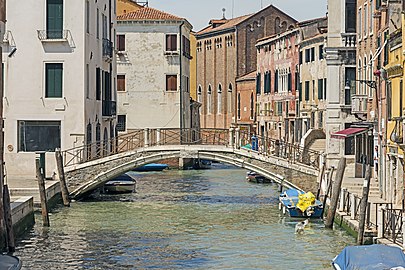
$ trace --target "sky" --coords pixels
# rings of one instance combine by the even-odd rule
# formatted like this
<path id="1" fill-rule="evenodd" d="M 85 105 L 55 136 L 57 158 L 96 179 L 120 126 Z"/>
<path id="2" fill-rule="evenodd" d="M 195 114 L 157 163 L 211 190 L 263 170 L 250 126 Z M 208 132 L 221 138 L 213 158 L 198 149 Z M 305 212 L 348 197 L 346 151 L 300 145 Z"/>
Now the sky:
<path id="1" fill-rule="evenodd" d="M 196 32 L 207 26 L 209 21 L 214 18 L 222 18 L 222 9 L 225 8 L 226 18 L 230 18 L 253 13 L 259 11 L 260 9 L 272 4 L 292 17 L 299 21 L 302 21 L 319 17 L 326 16 L 327 0 L 149 0 L 149 6 L 156 9 L 181 17 L 186 18 L 193 26 L 193 30 Z"/>

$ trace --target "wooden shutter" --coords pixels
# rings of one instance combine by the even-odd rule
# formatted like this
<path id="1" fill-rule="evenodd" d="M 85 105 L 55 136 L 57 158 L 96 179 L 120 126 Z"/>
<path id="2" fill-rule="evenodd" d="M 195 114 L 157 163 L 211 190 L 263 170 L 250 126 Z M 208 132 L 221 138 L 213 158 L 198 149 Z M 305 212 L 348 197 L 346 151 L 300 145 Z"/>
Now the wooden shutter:
<path id="1" fill-rule="evenodd" d="M 177 76 L 175 75 L 166 75 L 166 91 L 177 91 Z"/>
<path id="2" fill-rule="evenodd" d="M 171 35 L 166 35 L 166 51 L 177 51 L 177 35 L 169 34 Z"/>
<path id="3" fill-rule="evenodd" d="M 117 47 L 118 51 L 125 51 L 125 35 L 117 35 L 117 44 L 118 42 Z"/>
<path id="4" fill-rule="evenodd" d="M 118 87 L 117 91 L 125 91 L 125 75 L 117 75 L 117 89 Z"/>
<path id="5" fill-rule="evenodd" d="M 61 98 L 62 96 L 62 86 L 63 82 L 62 80 L 63 68 L 63 64 L 59 63 L 49 63 L 47 64 L 46 65 L 46 72 L 45 76 L 46 82 L 45 96 L 46 98 L 50 98 L 54 97 Z"/>

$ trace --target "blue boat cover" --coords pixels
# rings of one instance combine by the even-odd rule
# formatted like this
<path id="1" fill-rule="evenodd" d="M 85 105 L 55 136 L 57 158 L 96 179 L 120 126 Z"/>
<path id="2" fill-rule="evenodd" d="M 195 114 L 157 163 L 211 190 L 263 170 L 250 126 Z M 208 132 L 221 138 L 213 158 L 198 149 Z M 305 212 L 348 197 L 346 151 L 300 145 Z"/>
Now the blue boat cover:
<path id="1" fill-rule="evenodd" d="M 390 269 L 394 267 L 405 267 L 405 256 L 403 252 L 400 248 L 396 247 L 379 244 L 373 244 L 375 245 L 355 246 L 349 246 L 343 249 L 341 253 L 332 261 L 332 265 L 337 269 L 346 270 L 385 270 Z M 336 265 L 340 267 L 338 269 Z"/>
<path id="2" fill-rule="evenodd" d="M 130 176 L 125 173 L 126 174 L 123 174 L 111 180 L 114 181 L 129 181 L 134 182 L 135 180 Z"/>
<path id="3" fill-rule="evenodd" d="M 285 191 L 285 194 L 289 197 L 298 197 L 299 194 L 303 194 L 306 192 L 295 189 L 289 189 Z"/>

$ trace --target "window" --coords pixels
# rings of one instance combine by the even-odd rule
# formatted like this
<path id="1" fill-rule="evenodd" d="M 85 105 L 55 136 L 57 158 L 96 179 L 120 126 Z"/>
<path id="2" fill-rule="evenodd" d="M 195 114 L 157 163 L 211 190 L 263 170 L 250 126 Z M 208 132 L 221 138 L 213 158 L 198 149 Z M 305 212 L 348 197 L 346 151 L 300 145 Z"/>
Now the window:
<path id="1" fill-rule="evenodd" d="M 126 89 L 125 85 L 126 87 L 125 75 L 117 75 L 117 91 L 124 92 Z"/>
<path id="2" fill-rule="evenodd" d="M 355 85 L 356 75 L 356 68 L 354 67 L 346 67 L 345 70 L 345 80 L 347 84 L 348 82 L 350 87 L 345 87 L 345 95 L 344 99 L 345 101 L 345 105 L 351 105 L 351 96 L 356 93 Z"/>
<path id="3" fill-rule="evenodd" d="M 218 95 L 217 100 L 218 98 L 217 103 L 218 101 L 217 106 L 217 110 L 218 114 L 221 114 L 222 112 L 222 86 L 220 83 L 218 86 Z"/>
<path id="4" fill-rule="evenodd" d="M 357 28 L 358 38 L 361 39 L 362 35 L 362 12 L 361 8 L 359 8 L 358 13 L 357 24 Z"/>
<path id="5" fill-rule="evenodd" d="M 101 70 L 100 68 L 96 68 L 96 100 L 101 100 Z"/>
<path id="6" fill-rule="evenodd" d="M 228 87 L 228 97 L 227 95 L 228 102 L 227 107 L 228 105 L 228 113 L 231 113 L 232 111 L 232 84 L 230 83 Z"/>
<path id="7" fill-rule="evenodd" d="M 311 62 L 314 61 L 315 61 L 315 47 L 312 47 L 311 50 Z"/>
<path id="8" fill-rule="evenodd" d="M 318 100 L 322 100 L 323 98 L 323 79 L 318 79 Z"/>
<path id="9" fill-rule="evenodd" d="M 90 96 L 90 77 L 89 64 L 86 64 L 86 96 L 89 100 Z"/>
<path id="10" fill-rule="evenodd" d="M 356 31 L 356 0 L 346 0 L 346 9 L 345 27 L 346 33 L 355 33 Z"/>
<path id="11" fill-rule="evenodd" d="M 289 73 L 287 75 L 287 83 L 288 91 L 292 91 L 292 75 L 293 74 Z"/>
<path id="12" fill-rule="evenodd" d="M 45 66 L 46 71 L 45 72 L 45 97 L 48 98 L 61 98 L 62 96 L 63 74 L 63 64 L 61 63 L 46 63 Z"/>
<path id="13" fill-rule="evenodd" d="M 99 24 L 100 16 L 99 12 L 100 13 L 98 8 L 97 7 L 96 22 L 96 36 L 98 40 L 100 36 L 100 26 Z"/>
<path id="14" fill-rule="evenodd" d="M 201 99 L 202 91 L 201 85 L 198 86 L 197 95 L 197 101 L 201 103 L 202 97 Z"/>
<path id="15" fill-rule="evenodd" d="M 18 151 L 23 152 L 49 151 L 53 152 L 57 148 L 61 147 L 61 121 L 18 121 Z"/>
<path id="16" fill-rule="evenodd" d="M 90 33 L 90 5 L 88 0 L 86 2 L 86 32 L 89 33 Z"/>
<path id="17" fill-rule="evenodd" d="M 309 101 L 309 93 L 310 89 L 309 91 L 310 86 L 310 82 L 309 81 L 305 81 L 305 101 Z"/>
<path id="18" fill-rule="evenodd" d="M 177 51 L 177 35 L 175 34 L 170 34 L 166 35 L 166 51 Z"/>
<path id="19" fill-rule="evenodd" d="M 118 115 L 117 118 L 117 123 L 116 127 L 118 131 L 120 131 L 124 132 L 126 129 L 126 115 Z"/>
<path id="20" fill-rule="evenodd" d="M 364 36 L 366 39 L 368 32 L 369 28 L 368 27 L 368 19 L 369 21 L 368 14 L 368 9 L 367 5 L 364 5 L 364 22 L 363 26 Z"/>
<path id="21" fill-rule="evenodd" d="M 319 45 L 319 58 L 320 60 L 324 58 L 323 55 L 323 53 L 324 45 Z"/>
<path id="22" fill-rule="evenodd" d="M 325 77 L 323 80 L 324 83 L 323 84 L 324 90 L 323 88 L 324 92 L 323 97 L 326 101 L 327 97 L 327 90 L 326 92 L 327 86 L 327 80 Z"/>
<path id="23" fill-rule="evenodd" d="M 125 35 L 120 34 L 118 35 L 117 36 L 117 50 L 120 51 L 125 51 Z"/>
<path id="24" fill-rule="evenodd" d="M 177 91 L 177 75 L 166 75 L 166 91 Z"/>
<path id="25" fill-rule="evenodd" d="M 301 81 L 298 85 L 299 95 L 299 101 L 303 101 L 302 88 L 302 84 Z"/>
<path id="26" fill-rule="evenodd" d="M 256 94 L 259 95 L 261 94 L 261 75 L 259 72 L 256 77 Z"/>
<path id="27" fill-rule="evenodd" d="M 310 49 L 305 49 L 305 60 L 306 64 L 308 62 L 310 62 Z"/>
<path id="28" fill-rule="evenodd" d="M 190 48 L 190 40 L 184 36 L 182 36 L 183 48 L 183 55 L 188 58 L 191 59 Z"/>
<path id="29" fill-rule="evenodd" d="M 279 77 L 278 74 L 278 70 L 276 70 L 275 72 L 274 81 L 275 79 L 274 84 L 274 92 L 277 93 L 278 93 L 278 81 Z"/>
<path id="30" fill-rule="evenodd" d="M 303 51 L 300 51 L 299 54 L 299 64 L 301 65 L 303 61 Z"/>
<path id="31" fill-rule="evenodd" d="M 207 100 L 208 98 L 207 105 L 207 114 L 211 114 L 212 102 L 212 94 L 211 96 L 212 90 L 211 85 L 208 86 L 207 95 Z"/>
<path id="32" fill-rule="evenodd" d="M 237 118 L 240 119 L 241 119 L 241 97 L 240 93 L 238 93 L 237 100 Z"/>
<path id="33" fill-rule="evenodd" d="M 50 39 L 58 39 L 62 38 L 63 26 L 63 0 L 47 0 L 47 20 L 46 18 L 47 38 Z"/>

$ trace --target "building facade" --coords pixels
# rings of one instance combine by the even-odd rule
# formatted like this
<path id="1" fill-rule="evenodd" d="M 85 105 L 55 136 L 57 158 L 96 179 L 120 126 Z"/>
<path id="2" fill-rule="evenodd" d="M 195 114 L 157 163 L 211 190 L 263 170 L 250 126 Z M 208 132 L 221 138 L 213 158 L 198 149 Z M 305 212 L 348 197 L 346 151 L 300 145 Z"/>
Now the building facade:
<path id="1" fill-rule="evenodd" d="M 211 20 L 209 25 L 197 33 L 197 90 L 198 100 L 202 103 L 201 114 L 202 127 L 217 128 L 227 128 L 238 125 L 237 114 L 237 98 L 236 79 L 246 75 L 256 70 L 257 59 L 257 55 L 255 47 L 256 41 L 262 38 L 294 28 L 296 21 L 292 18 L 275 7 L 271 5 L 256 13 L 231 19 L 224 18 L 217 20 Z"/>
<path id="2" fill-rule="evenodd" d="M 108 140 L 115 136 L 116 80 L 115 59 L 113 55 L 113 43 L 115 39 L 115 1 L 101 0 L 97 1 L 61 0 L 28 0 L 21 6 L 11 4 L 7 5 L 8 22 L 3 45 L 3 55 L 5 98 L 4 112 L 5 116 L 5 157 L 8 177 L 36 178 L 35 161 L 36 153 L 41 151 L 52 152 L 57 148 L 64 150 L 77 146 L 99 142 L 88 150 L 86 154 L 93 156 L 103 151 L 113 150 Z M 54 153 L 46 153 L 46 178 L 55 175 L 56 170 Z M 21 70 L 29 70 L 21 79 Z"/>
<path id="3" fill-rule="evenodd" d="M 118 115 L 119 131 L 128 131 L 143 128 L 187 128 L 191 127 L 190 108 L 190 62 L 191 58 L 190 43 L 190 33 L 192 26 L 187 20 L 149 7 L 144 8 L 118 16 L 117 34 L 118 84 Z"/>
<path id="4" fill-rule="evenodd" d="M 299 91 L 297 101 L 296 139 L 299 143 L 303 137 L 309 136 L 311 131 L 318 130 L 325 133 L 325 127 L 327 96 L 327 76 L 326 61 L 324 55 L 324 50 L 326 43 L 327 17 L 301 22 L 298 24 L 300 33 L 299 54 L 299 61 L 298 65 L 299 71 L 298 87 Z"/>
<path id="5" fill-rule="evenodd" d="M 257 64 L 256 91 L 257 99 L 257 113 L 258 131 L 261 136 L 268 136 L 272 138 L 288 142 L 295 142 L 296 116 L 296 96 L 297 84 L 299 77 L 298 69 L 299 53 L 299 49 L 298 45 L 300 41 L 299 31 L 298 27 L 276 35 L 259 40 L 256 46 L 258 51 Z"/>

